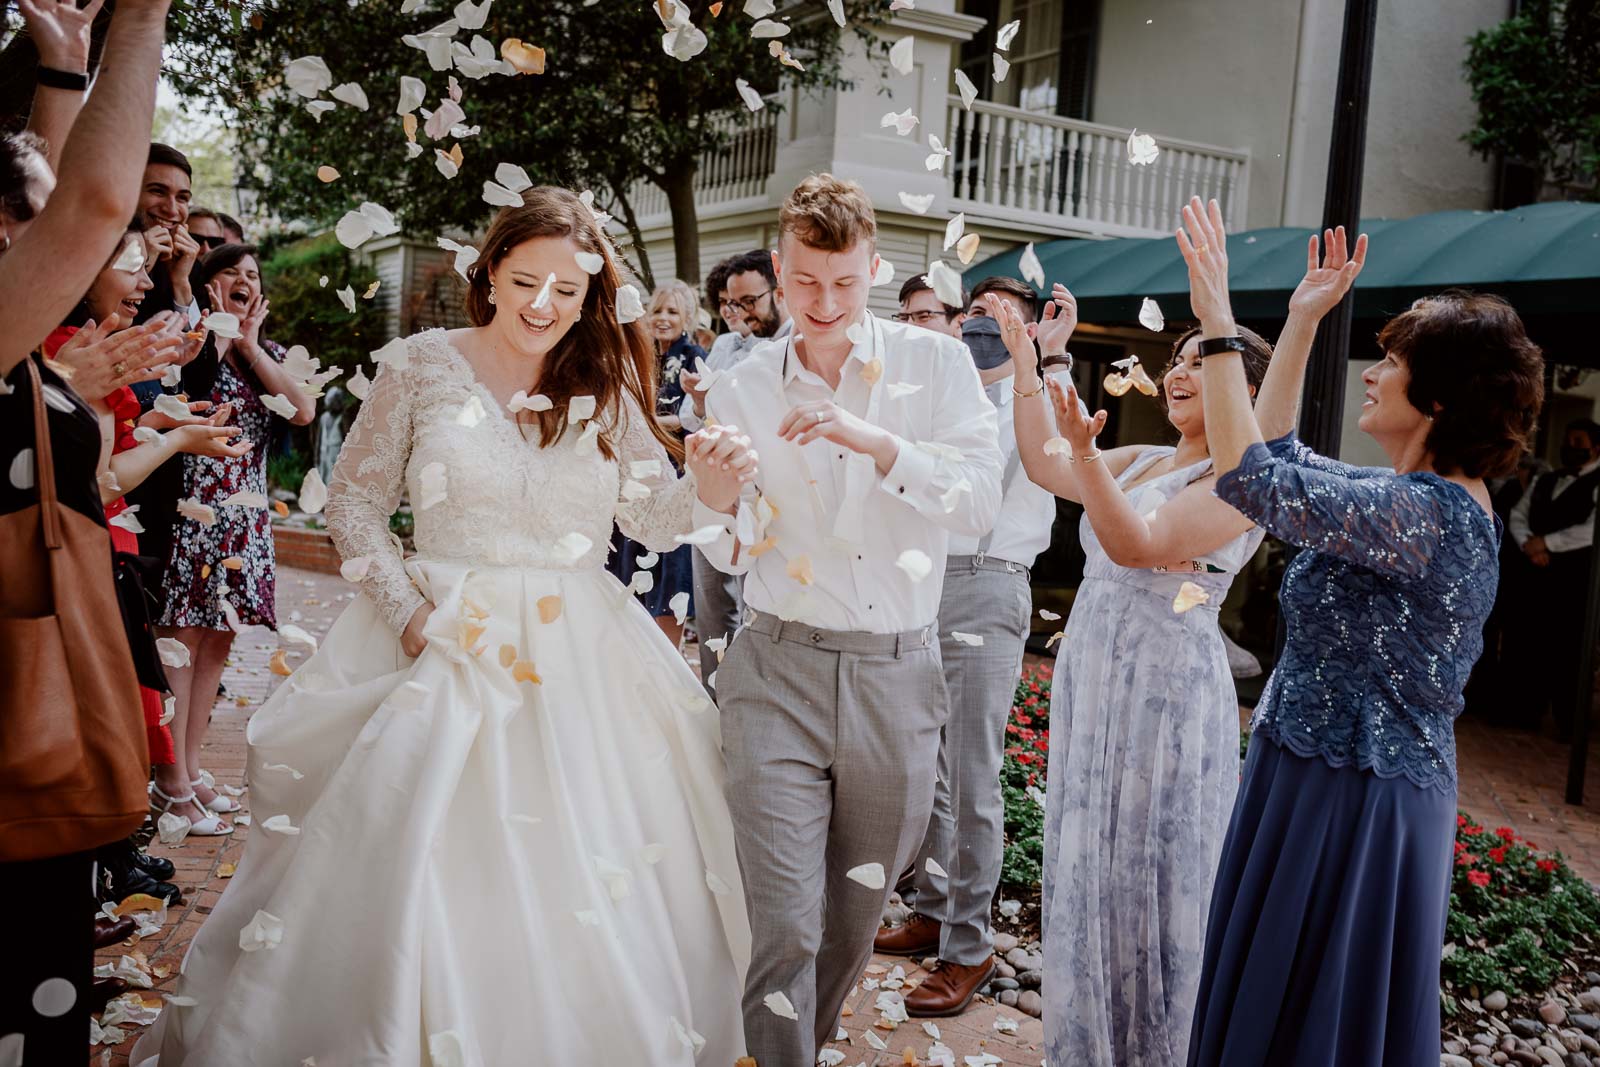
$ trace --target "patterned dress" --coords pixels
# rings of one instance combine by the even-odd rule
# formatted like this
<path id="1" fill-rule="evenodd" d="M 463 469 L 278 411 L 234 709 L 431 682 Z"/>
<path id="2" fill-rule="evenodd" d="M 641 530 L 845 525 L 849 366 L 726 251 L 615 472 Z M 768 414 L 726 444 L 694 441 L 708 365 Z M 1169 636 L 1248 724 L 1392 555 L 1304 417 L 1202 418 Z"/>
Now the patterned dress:
<path id="1" fill-rule="evenodd" d="M 171 627 L 200 627 L 216 630 L 231 629 L 218 599 L 225 596 L 243 624 L 275 626 L 275 559 L 270 513 L 264 506 L 221 504 L 240 492 L 267 494 L 266 463 L 273 414 L 262 402 L 251 379 L 225 358 L 220 364 L 209 400 L 214 404 L 233 403 L 232 425 L 239 426 L 255 447 L 242 458 L 218 458 L 184 455 L 184 497 L 215 508 L 216 521 L 210 526 L 181 515 L 176 522 L 163 579 L 166 606 L 159 624 Z M 263 341 L 261 351 L 279 363 L 286 351 L 274 342 Z M 221 565 L 229 557 L 243 561 L 237 569 Z"/>
<path id="2" fill-rule="evenodd" d="M 1228 588 L 1264 537 L 1255 527 L 1183 569 L 1133 569 L 1111 562 L 1086 517 L 1079 528 L 1087 565 L 1058 654 L 1052 697 L 1045 847 L 1043 916 L 1044 954 L 1049 970 L 1043 988 L 1047 1063 L 1099 1067 L 1169 1067 L 1183 1062 L 1201 967 L 1205 924 L 1216 867 L 1238 783 L 1238 704 L 1217 617 Z M 1126 491 L 1130 502 L 1141 515 L 1155 510 L 1213 469 L 1209 459 L 1171 471 Z M 1125 487 L 1174 449 L 1154 446 L 1140 454 L 1118 480 Z M 1210 600 L 1181 614 L 1173 610 L 1175 596 L 1186 581 L 1207 590 Z"/>

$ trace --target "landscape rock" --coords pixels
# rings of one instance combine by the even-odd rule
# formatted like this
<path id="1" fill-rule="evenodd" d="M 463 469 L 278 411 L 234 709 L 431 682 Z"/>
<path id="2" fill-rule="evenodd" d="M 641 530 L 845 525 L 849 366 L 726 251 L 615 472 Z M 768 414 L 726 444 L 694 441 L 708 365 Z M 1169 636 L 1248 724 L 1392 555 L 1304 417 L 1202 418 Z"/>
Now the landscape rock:
<path id="1" fill-rule="evenodd" d="M 1520 1037 L 1531 1039 L 1537 1038 L 1545 1029 L 1544 1024 L 1536 1020 L 1524 1018 L 1517 1018 L 1510 1021 L 1510 1031 Z"/>
<path id="2" fill-rule="evenodd" d="M 1538 1013 L 1541 1019 L 1549 1026 L 1559 1026 L 1567 1019 L 1567 1013 L 1565 1007 L 1554 1000 L 1547 1000 L 1539 1006 Z"/>
<path id="3" fill-rule="evenodd" d="M 1002 958 L 1013 949 L 1017 948 L 1020 944 L 1019 939 L 1014 935 L 1002 932 L 993 934 L 994 952 Z"/>
<path id="4" fill-rule="evenodd" d="M 1593 1033 L 1600 1030 L 1600 1017 L 1587 1013 L 1575 1013 L 1569 1017 L 1569 1022 L 1574 1026 L 1587 1033 Z"/>
<path id="5" fill-rule="evenodd" d="M 1042 985 L 1043 972 L 1039 970 L 1029 970 L 1021 973 L 1018 977 L 1018 982 L 1022 989 L 1040 989 Z"/>
<path id="6" fill-rule="evenodd" d="M 1017 1009 L 1032 1017 L 1039 1018 L 1042 1013 L 1042 999 L 1037 991 L 1029 990 L 1020 993 L 1016 1005 Z"/>
<path id="7" fill-rule="evenodd" d="M 1016 1007 L 1019 995 L 1018 990 L 1009 989 L 1001 991 L 997 999 L 1001 1005 L 1009 1007 Z"/>
<path id="8" fill-rule="evenodd" d="M 1508 997 L 1504 992 L 1496 990 L 1481 998 L 1481 1004 L 1485 1011 L 1496 1012 L 1504 1010 L 1508 1004 Z"/>

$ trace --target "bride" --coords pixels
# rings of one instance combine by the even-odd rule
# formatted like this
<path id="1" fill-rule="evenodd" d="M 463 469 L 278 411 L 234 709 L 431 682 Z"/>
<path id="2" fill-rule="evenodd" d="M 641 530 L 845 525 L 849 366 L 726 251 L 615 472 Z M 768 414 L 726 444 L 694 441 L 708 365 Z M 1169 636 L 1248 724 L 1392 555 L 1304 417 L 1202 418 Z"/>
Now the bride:
<path id="1" fill-rule="evenodd" d="M 723 511 L 755 472 L 755 454 L 732 426 L 691 436 L 682 480 L 667 459 L 679 447 L 641 413 L 654 411 L 651 342 L 616 318 L 620 273 L 590 208 L 567 190 L 537 187 L 496 218 L 469 273 L 468 330 L 432 330 L 390 345 L 335 468 L 325 513 L 349 578 L 361 573 L 363 590 L 320 645 L 249 722 L 254 831 L 228 889 L 190 947 L 176 997 L 135 1050 L 133 1064 L 162 1066 L 491 1067 L 510 1063 L 729 1064 L 744 1052 L 739 1006 L 749 938 L 723 785 L 717 718 L 690 670 L 631 594 L 602 567 L 614 517 L 626 535 L 661 553 L 689 532 L 693 496 Z M 404 560 L 387 524 L 404 488 L 415 507 L 417 556 Z"/>

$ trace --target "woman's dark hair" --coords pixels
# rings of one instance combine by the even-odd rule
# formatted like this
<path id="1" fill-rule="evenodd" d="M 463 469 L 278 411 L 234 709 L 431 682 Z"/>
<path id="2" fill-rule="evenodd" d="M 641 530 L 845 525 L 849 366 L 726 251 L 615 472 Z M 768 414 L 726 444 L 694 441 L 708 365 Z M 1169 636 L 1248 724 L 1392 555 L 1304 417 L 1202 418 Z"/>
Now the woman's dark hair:
<path id="1" fill-rule="evenodd" d="M 617 294 L 624 282 L 615 255 L 589 208 L 575 193 L 554 186 L 538 186 L 523 191 L 521 206 L 504 208 L 497 214 L 484 239 L 479 257 L 467 270 L 466 314 L 472 326 L 485 326 L 495 318 L 495 306 L 490 302 L 491 274 L 512 250 L 531 240 L 550 237 L 571 239 L 579 249 L 603 257 L 603 267 L 591 276 L 579 318 L 547 355 L 538 388 L 554 405 L 549 411 L 517 413 L 517 423 L 537 423 L 541 447 L 553 445 L 566 430 L 568 402 L 577 397 L 593 396 L 598 413 L 615 414 L 616 422 L 600 434 L 596 444 L 608 459 L 617 459 L 616 445 L 623 420 L 629 416 L 623 398 L 630 398 L 644 418 L 647 427 L 673 458 L 682 459 L 682 445 L 649 417 L 656 409 L 656 350 L 639 323 L 620 324 L 616 316 Z"/>
<path id="2" fill-rule="evenodd" d="M 120 256 L 127 243 L 126 237 L 133 234 L 142 237 L 149 225 L 142 214 L 135 213 L 124 232 L 124 239 L 118 242 L 102 271 L 110 267 Z M 88 291 L 62 322 L 62 326 L 83 327 L 91 317 Z M 132 323 L 123 323 L 124 328 Z M 98 281 L 98 273 L 94 281 Z"/>
<path id="3" fill-rule="evenodd" d="M 0 210 L 17 222 L 30 220 L 34 214 L 34 206 L 29 194 L 31 182 L 45 164 L 46 142 L 32 131 L 0 134 Z"/>
<path id="4" fill-rule="evenodd" d="M 1236 326 L 1238 334 L 1246 344 L 1246 351 L 1240 354 L 1248 384 L 1254 389 L 1259 390 L 1273 354 L 1273 346 L 1256 332 L 1244 326 Z M 1202 329 L 1197 325 L 1185 331 L 1173 344 L 1168 365 L 1169 370 L 1180 358 L 1182 351 L 1188 341 L 1201 335 Z"/>
<path id="5" fill-rule="evenodd" d="M 222 271 L 236 266 L 246 257 L 257 258 L 259 267 L 259 254 L 255 245 L 231 243 L 222 245 L 210 251 L 200 258 L 196 266 L 191 280 L 191 284 L 198 297 L 213 278 Z"/>
<path id="6" fill-rule="evenodd" d="M 1544 361 L 1541 349 L 1528 337 L 1519 315 L 1507 301 L 1495 295 L 1454 289 L 1418 300 L 1384 326 L 1376 338 L 1379 345 L 1406 365 L 1411 375 L 1406 399 L 1434 422 L 1425 443 L 1437 470 L 1474 478 L 1499 476 L 1513 471 L 1523 451 L 1531 448 L 1531 438 L 1544 398 Z"/>
<path id="7" fill-rule="evenodd" d="M 721 294 L 726 290 L 730 273 L 728 267 L 730 260 L 724 260 L 715 265 L 707 275 L 704 284 L 705 300 L 713 314 L 714 322 L 720 311 L 720 302 Z"/>

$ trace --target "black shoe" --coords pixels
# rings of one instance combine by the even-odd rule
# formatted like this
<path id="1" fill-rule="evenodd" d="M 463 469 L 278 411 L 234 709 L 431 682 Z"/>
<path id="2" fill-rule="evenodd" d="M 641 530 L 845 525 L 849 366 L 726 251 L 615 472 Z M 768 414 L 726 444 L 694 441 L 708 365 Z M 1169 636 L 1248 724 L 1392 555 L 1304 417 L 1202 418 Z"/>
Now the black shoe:
<path id="1" fill-rule="evenodd" d="M 91 992 L 87 1000 L 91 1015 L 103 1012 L 110 1001 L 127 992 L 131 987 L 125 979 L 114 977 L 94 979 Z"/>
<path id="2" fill-rule="evenodd" d="M 131 896 L 142 893 L 162 899 L 169 904 L 182 904 L 181 888 L 171 883 L 157 880 L 133 860 L 136 851 L 124 841 L 101 849 L 97 856 L 105 883 L 104 900 L 119 903 Z"/>
<path id="3" fill-rule="evenodd" d="M 139 849 L 134 849 L 132 859 L 133 864 L 143 870 L 153 878 L 160 881 L 170 881 L 175 873 L 175 868 L 172 862 L 166 858 L 154 857 Z"/>

